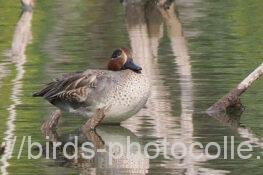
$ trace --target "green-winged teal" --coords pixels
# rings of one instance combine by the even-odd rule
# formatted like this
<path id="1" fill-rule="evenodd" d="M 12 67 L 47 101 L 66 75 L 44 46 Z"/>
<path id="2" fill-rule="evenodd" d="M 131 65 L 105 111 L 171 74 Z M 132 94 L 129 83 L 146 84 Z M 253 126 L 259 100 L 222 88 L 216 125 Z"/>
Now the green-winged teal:
<path id="1" fill-rule="evenodd" d="M 137 113 L 142 108 L 143 108 L 150 94 L 150 87 L 149 82 L 141 67 L 140 67 L 133 62 L 129 49 L 125 48 L 121 48 L 114 51 L 108 64 L 108 70 L 95 70 L 91 69 L 81 72 L 66 74 L 50 83 L 41 91 L 32 95 L 36 97 L 39 96 L 43 97 L 51 103 L 61 109 L 61 110 L 79 114 L 90 117 L 97 109 L 107 106 L 109 109 L 105 115 L 106 116 L 102 122 L 105 123 L 119 123 Z"/>

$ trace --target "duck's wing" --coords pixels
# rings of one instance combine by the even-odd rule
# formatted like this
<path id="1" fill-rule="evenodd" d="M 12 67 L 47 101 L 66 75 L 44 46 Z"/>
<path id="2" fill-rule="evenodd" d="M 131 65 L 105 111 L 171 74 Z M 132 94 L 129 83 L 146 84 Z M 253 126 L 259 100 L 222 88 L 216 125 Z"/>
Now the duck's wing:
<path id="1" fill-rule="evenodd" d="M 33 97 L 45 97 L 47 98 L 52 96 L 60 92 L 61 90 L 62 92 L 67 85 L 67 81 L 69 85 L 70 80 L 71 81 L 74 82 L 74 80 L 76 80 L 84 73 L 82 72 L 76 72 L 72 73 L 62 74 L 61 77 L 55 79 L 51 82 L 47 84 L 45 88 L 41 90 L 40 91 L 33 94 Z"/>
<path id="2" fill-rule="evenodd" d="M 55 104 L 59 102 L 68 103 L 72 104 L 74 106 L 78 106 L 86 102 L 91 97 L 92 97 L 94 101 L 96 96 L 95 94 L 99 94 L 103 92 L 104 91 L 106 86 L 110 84 L 112 82 L 111 77 L 110 75 L 103 71 L 98 72 L 94 71 L 87 71 L 85 72 L 81 72 L 66 74 L 52 82 L 47 85 L 44 89 L 32 95 L 35 96 L 41 96 L 43 97 L 53 104 Z"/>

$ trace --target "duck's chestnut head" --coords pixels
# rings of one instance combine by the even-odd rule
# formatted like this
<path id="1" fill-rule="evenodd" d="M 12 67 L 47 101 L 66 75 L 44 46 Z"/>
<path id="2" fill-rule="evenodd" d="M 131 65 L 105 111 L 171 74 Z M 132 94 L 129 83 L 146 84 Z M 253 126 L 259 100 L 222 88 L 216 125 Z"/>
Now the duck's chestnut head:
<path id="1" fill-rule="evenodd" d="M 121 48 L 114 50 L 112 54 L 111 59 L 108 64 L 108 70 L 117 71 L 126 70 L 124 69 L 129 69 L 137 73 L 141 73 L 142 68 L 134 63 L 132 58 L 131 55 L 130 50 L 126 48 Z"/>

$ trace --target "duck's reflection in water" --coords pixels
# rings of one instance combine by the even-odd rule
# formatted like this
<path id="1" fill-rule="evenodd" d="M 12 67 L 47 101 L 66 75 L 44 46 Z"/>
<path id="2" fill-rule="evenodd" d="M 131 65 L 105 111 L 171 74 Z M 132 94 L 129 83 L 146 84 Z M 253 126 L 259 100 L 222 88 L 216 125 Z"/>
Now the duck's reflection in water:
<path id="1" fill-rule="evenodd" d="M 49 153 L 49 157 L 56 155 L 55 161 L 57 165 L 65 167 L 73 167 L 78 168 L 82 175 L 83 174 L 145 174 L 148 172 L 149 164 L 149 160 L 143 153 L 143 148 L 137 136 L 136 136 L 130 131 L 120 126 L 99 126 L 96 131 L 87 131 L 83 128 L 79 129 L 74 132 L 66 134 L 59 136 L 56 131 L 51 130 L 44 132 L 46 133 L 45 137 L 50 139 L 52 145 L 46 146 L 46 142 L 43 146 L 44 148 L 43 156 L 48 156 L 45 154 Z M 59 142 L 62 144 L 56 148 L 56 152 L 54 154 L 53 151 L 54 145 Z M 65 146 L 70 143 L 77 145 L 79 147 L 75 148 L 72 146 Z M 94 151 L 95 155 L 89 154 L 91 149 Z M 67 147 L 66 152 L 67 154 L 63 153 L 63 148 Z M 87 156 L 91 156 L 93 158 L 84 157 L 83 155 Z M 83 149 L 83 144 L 86 144 L 85 149 Z M 90 150 L 86 153 L 88 147 Z M 77 144 L 74 142 L 77 141 Z"/>

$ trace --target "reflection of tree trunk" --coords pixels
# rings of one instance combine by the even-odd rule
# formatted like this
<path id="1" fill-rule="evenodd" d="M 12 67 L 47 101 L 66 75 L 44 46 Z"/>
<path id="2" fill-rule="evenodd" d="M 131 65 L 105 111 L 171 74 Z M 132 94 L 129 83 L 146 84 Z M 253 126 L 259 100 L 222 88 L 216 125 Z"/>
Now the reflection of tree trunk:
<path id="1" fill-rule="evenodd" d="M 175 134 L 184 133 L 184 131 L 180 132 L 179 130 L 174 128 L 176 118 L 172 116 L 171 111 L 171 103 L 169 99 L 165 100 L 170 94 L 164 86 L 160 76 L 160 70 L 159 70 L 156 58 L 158 54 L 158 49 L 160 40 L 163 35 L 163 23 L 161 14 L 156 5 L 150 2 L 146 3 L 145 6 L 139 4 L 135 7 L 130 9 L 129 0 L 126 9 L 128 28 L 128 30 L 130 37 L 132 49 L 134 53 L 134 58 L 147 70 L 146 72 L 152 83 L 152 95 L 148 101 L 147 108 L 142 114 L 144 114 L 150 117 L 156 132 L 154 136 L 168 138 L 168 142 L 171 144 L 179 140 L 173 138 L 169 138 L 169 134 Z M 170 163 L 167 163 L 166 167 L 169 168 L 174 167 L 174 160 Z M 134 11 L 131 13 L 132 9 L 140 9 L 139 13 Z M 129 18 L 130 15 L 137 16 L 132 19 Z M 171 30 L 177 30 L 175 27 Z M 178 161 L 176 164 L 180 164 Z M 190 127 L 193 125 L 189 125 Z"/>
<path id="2" fill-rule="evenodd" d="M 182 30 L 182 26 L 175 13 L 174 4 L 172 0 L 168 7 L 164 7 L 161 0 L 158 7 L 153 1 L 149 1 L 142 3 L 146 1 L 136 1 L 128 0 L 124 3 L 126 11 L 126 17 L 129 35 L 131 42 L 131 46 L 134 53 L 134 59 L 141 64 L 152 84 L 152 94 L 147 104 L 147 109 L 143 110 L 139 115 L 145 115 L 150 117 L 155 133 L 150 133 L 159 138 L 167 138 L 168 144 L 168 150 L 172 143 L 182 141 L 189 146 L 193 141 L 193 124 L 192 120 L 193 112 L 193 100 L 191 68 L 191 64 L 187 49 L 186 42 Z M 168 32 L 171 43 L 172 50 L 176 59 L 175 60 L 178 66 L 178 72 L 180 77 L 181 95 L 181 104 L 182 112 L 179 122 L 171 113 L 171 103 L 169 99 L 164 99 L 170 96 L 161 79 L 160 72 L 157 61 L 159 44 L 160 40 L 163 36 L 163 25 L 164 21 L 168 29 Z M 178 169 L 182 170 L 187 174 L 196 174 L 198 170 L 196 170 L 196 160 L 191 159 L 191 155 L 187 155 L 181 162 L 174 160 L 166 161 L 165 168 Z M 130 121 L 127 122 L 127 128 L 134 130 L 139 130 L 139 128 L 141 120 L 134 116 Z M 180 129 L 175 125 L 180 123 L 181 125 Z M 209 172 L 216 172 L 213 170 L 206 170 Z M 194 150 L 199 152 L 201 150 Z M 167 1 L 163 1 L 164 4 Z"/>
<path id="3" fill-rule="evenodd" d="M 8 174 L 7 169 L 9 165 L 8 161 L 12 156 L 12 151 L 14 146 L 15 138 L 15 125 L 14 123 L 16 119 L 16 109 L 17 105 L 21 104 L 20 98 L 22 86 L 22 80 L 24 76 L 25 71 L 24 69 L 24 65 L 26 61 L 25 50 L 32 37 L 31 33 L 32 9 L 33 1 L 31 0 L 22 0 L 23 8 L 23 13 L 20 19 L 17 24 L 14 34 L 12 43 L 12 47 L 9 55 L 15 65 L 17 74 L 15 78 L 12 82 L 13 86 L 11 94 L 11 100 L 13 103 L 8 107 L 9 114 L 7 122 L 7 129 L 5 133 L 4 139 L 5 143 L 5 148 L 4 152 L 0 161 L 2 165 L 1 166 L 1 174 Z"/>
<path id="4" fill-rule="evenodd" d="M 188 51 L 185 38 L 183 35 L 181 23 L 175 13 L 175 9 L 174 4 L 171 4 L 169 8 L 159 7 L 161 13 L 163 17 L 167 27 L 168 33 L 171 43 L 171 47 L 175 57 L 175 61 L 178 67 L 178 71 L 180 78 L 180 82 L 179 82 L 181 89 L 181 110 L 182 108 L 181 117 L 181 126 L 182 134 L 181 138 L 184 143 L 189 147 L 193 140 L 193 123 L 192 119 L 193 113 L 193 99 L 192 86 L 191 65 L 190 58 L 188 54 Z M 195 160 L 192 159 L 191 155 L 187 155 L 183 161 L 183 164 L 186 165 L 186 174 L 196 174 L 195 165 Z"/>
<path id="5" fill-rule="evenodd" d="M 181 129 L 181 139 L 185 145 L 189 148 L 193 142 L 193 115 L 194 109 L 193 100 L 193 86 L 191 66 L 191 61 L 190 57 L 188 53 L 187 43 L 185 37 L 183 33 L 182 25 L 176 13 L 175 4 L 171 2 L 167 4 L 168 1 L 163 1 L 161 0 L 159 4 L 159 9 L 166 24 L 169 38 L 170 38 L 172 51 L 175 57 L 175 63 L 177 64 L 177 68 L 180 79 L 179 83 L 181 88 L 181 115 L 180 119 Z M 185 169 L 184 173 L 190 175 L 197 174 L 199 171 L 199 167 L 197 166 L 198 162 L 202 161 L 206 161 L 205 156 L 198 160 L 194 159 L 191 155 L 187 155 L 182 161 L 183 166 Z M 216 170 L 208 169 L 202 167 L 202 171 L 205 173 L 209 173 L 224 174 L 224 172 L 220 170 Z M 194 154 L 200 154 L 203 150 L 193 149 Z"/>
<path id="6" fill-rule="evenodd" d="M 148 11 L 145 11 L 145 3 L 142 1 L 125 1 L 125 5 L 127 26 L 128 31 L 134 58 L 143 68 L 143 72 L 148 76 L 152 86 L 151 92 L 151 96 L 148 100 L 147 109 L 142 110 L 138 115 L 139 116 L 143 115 L 148 116 L 152 119 L 148 121 L 151 122 L 154 128 L 155 133 L 151 133 L 158 137 L 163 137 L 167 136 L 167 125 L 174 125 L 175 118 L 171 115 L 171 104 L 168 98 L 166 98 L 170 96 L 169 93 L 163 85 L 163 81 L 161 80 L 160 71 L 158 67 L 157 60 L 152 56 L 158 53 L 159 38 L 163 37 L 162 36 L 162 30 L 155 30 L 156 27 L 161 28 L 162 23 L 159 22 L 159 20 L 155 21 L 154 19 L 160 19 L 160 13 L 156 11 L 156 7 L 152 8 L 147 8 Z M 139 117 L 134 117 L 126 122 L 127 124 L 136 122 L 136 125 L 132 124 L 128 128 L 132 130 L 136 130 L 136 127 L 140 125 L 141 121 Z M 150 45 L 154 43 L 155 46 Z"/>
<path id="7" fill-rule="evenodd" d="M 152 55 L 154 58 L 157 58 L 158 54 L 158 49 L 160 40 L 163 36 L 163 28 L 164 28 L 163 24 L 163 20 L 158 8 L 157 7 L 155 1 L 148 1 L 145 8 L 145 16 L 148 28 L 148 32 L 150 45 L 151 49 Z"/>

